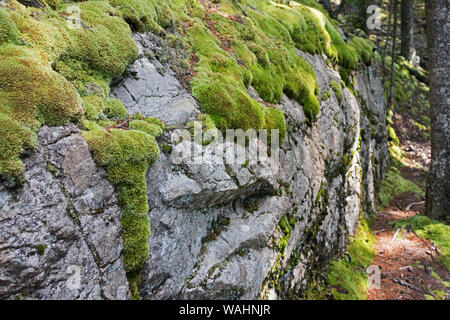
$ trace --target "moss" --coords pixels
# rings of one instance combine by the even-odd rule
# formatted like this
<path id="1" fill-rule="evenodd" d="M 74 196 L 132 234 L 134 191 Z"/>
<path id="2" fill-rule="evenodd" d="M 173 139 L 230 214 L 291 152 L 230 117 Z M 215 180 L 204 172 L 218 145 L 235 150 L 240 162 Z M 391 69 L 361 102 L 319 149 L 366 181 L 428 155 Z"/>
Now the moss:
<path id="1" fill-rule="evenodd" d="M 336 49 L 337 53 L 337 61 L 342 67 L 350 69 L 356 70 L 359 58 L 357 51 L 352 47 L 347 45 L 342 39 L 338 32 L 331 23 L 327 21 L 325 24 L 325 27 L 329 34 L 331 41 Z"/>
<path id="2" fill-rule="evenodd" d="M 10 17 L 8 13 L 4 9 L 0 8 L 0 45 L 7 43 L 17 43 L 19 38 L 20 32 L 13 20 Z"/>
<path id="3" fill-rule="evenodd" d="M 394 145 L 399 146 L 400 144 L 399 138 L 397 136 L 393 127 L 392 126 L 388 126 L 388 137 L 389 141 L 391 141 Z"/>
<path id="4" fill-rule="evenodd" d="M 339 300 L 365 300 L 368 284 L 368 277 L 365 269 L 371 264 L 376 254 L 374 247 L 375 239 L 371 232 L 367 221 L 363 218 L 360 222 L 356 235 L 350 239 L 350 242 L 347 248 L 347 252 L 351 259 L 343 258 L 332 262 L 331 267 L 328 273 L 327 278 L 334 299 Z"/>
<path id="5" fill-rule="evenodd" d="M 83 97 L 83 105 L 84 115 L 86 119 L 93 120 L 98 120 L 102 118 L 103 118 L 104 101 L 98 96 L 94 95 L 89 96 Z"/>
<path id="6" fill-rule="evenodd" d="M 371 41 L 360 37 L 354 37 L 349 41 L 348 45 L 356 51 L 359 56 L 360 60 L 364 62 L 365 65 L 370 65 L 372 61 L 372 59 L 373 53 L 372 55 L 374 45 L 373 45 Z"/>
<path id="7" fill-rule="evenodd" d="M 51 9 L 56 10 L 60 8 L 63 4 L 63 0 L 40 0 L 41 3 L 48 5 Z"/>
<path id="8" fill-rule="evenodd" d="M 116 120 L 123 120 L 127 115 L 128 114 L 126 109 L 121 101 L 117 99 L 111 98 L 107 98 L 106 100 L 106 104 L 104 108 L 103 112 L 108 118 Z"/>
<path id="9" fill-rule="evenodd" d="M 390 200 L 394 198 L 397 195 L 404 192 L 411 192 L 420 198 L 424 197 L 424 191 L 418 186 L 412 182 L 402 177 L 399 171 L 395 167 L 391 167 L 391 168 L 386 174 L 385 178 L 382 183 L 379 194 L 380 205 L 383 207 L 388 205 Z"/>
<path id="10" fill-rule="evenodd" d="M 439 246 L 442 255 L 439 259 L 448 270 L 450 270 L 450 226 L 444 224 L 438 221 L 430 219 L 426 216 L 420 215 L 415 215 L 415 216 L 403 219 L 398 220 L 393 223 L 394 229 L 410 226 L 415 233 L 420 237 L 431 241 Z"/>
<path id="11" fill-rule="evenodd" d="M 332 80 L 330 83 L 330 86 L 334 93 L 339 103 L 341 103 L 343 98 L 342 89 L 339 83 L 335 81 Z"/>
<path id="12" fill-rule="evenodd" d="M 34 148 L 36 138 L 34 132 L 41 124 L 56 125 L 63 125 L 80 117 L 82 108 L 81 101 L 72 85 L 55 72 L 34 58 L 35 52 L 27 48 L 10 45 L 2 45 L 0 49 L 0 72 L 2 76 L 0 80 L 0 120 L 3 124 L 1 129 L 3 132 L 1 136 L 3 152 L 1 152 L 1 160 L 0 177 L 13 182 L 17 176 L 19 182 L 23 180 L 19 178 L 23 173 L 23 167 L 20 163 L 19 157 L 25 150 Z"/>
<path id="13" fill-rule="evenodd" d="M 134 130 L 138 130 L 146 133 L 152 136 L 157 137 L 161 135 L 163 131 L 161 127 L 155 124 L 150 123 L 144 120 L 134 120 L 130 122 L 129 127 L 130 129 Z"/>
<path id="14" fill-rule="evenodd" d="M 111 5 L 118 9 L 122 17 L 129 23 L 132 28 L 138 31 L 142 32 L 146 30 L 153 30 L 158 27 L 155 26 L 157 17 L 157 9 L 156 0 L 144 0 L 146 1 L 138 0 L 107 0 Z"/>
<path id="15" fill-rule="evenodd" d="M 161 151 L 167 154 L 171 153 L 172 151 L 172 147 L 166 143 L 162 143 L 161 147 Z"/>
<path id="16" fill-rule="evenodd" d="M 324 101 L 328 100 L 331 96 L 331 95 L 330 91 L 326 91 L 322 93 L 321 100 Z"/>
<path id="17" fill-rule="evenodd" d="M 211 222 L 211 226 L 208 229 L 207 235 L 201 239 L 202 244 L 204 244 L 208 242 L 216 240 L 219 235 L 225 230 L 226 230 L 230 223 L 230 218 L 223 216 L 218 216 L 216 219 Z"/>
<path id="18" fill-rule="evenodd" d="M 138 285 L 140 281 L 140 274 L 137 272 L 131 272 L 133 273 L 128 273 L 127 276 L 129 284 L 131 299 L 134 300 L 141 300 L 140 294 L 138 289 Z"/>
<path id="19" fill-rule="evenodd" d="M 284 215 L 280 220 L 278 224 L 280 228 L 284 235 L 278 240 L 278 251 L 282 254 L 287 246 L 293 226 L 290 220 L 287 215 Z M 294 226 L 295 225 L 295 221 L 293 221 Z"/>
<path id="20" fill-rule="evenodd" d="M 115 185 L 120 205 L 122 209 L 122 234 L 124 249 L 124 262 L 127 273 L 137 272 L 148 257 L 149 253 L 148 243 L 149 231 L 148 204 L 145 174 L 149 166 L 157 160 L 159 153 L 158 146 L 153 136 L 141 131 L 112 129 L 108 131 L 94 123 L 85 121 L 88 131 L 82 133 L 93 152 L 95 161 L 106 169 L 109 180 Z"/>
<path id="21" fill-rule="evenodd" d="M 40 244 L 36 246 L 36 252 L 38 255 L 42 255 L 44 254 L 47 247 L 47 245 L 45 244 Z"/>
<path id="22" fill-rule="evenodd" d="M 404 166 L 403 165 L 402 158 L 403 154 L 401 149 L 399 146 L 392 144 L 389 147 L 389 151 L 391 159 L 393 166 L 398 167 Z"/>

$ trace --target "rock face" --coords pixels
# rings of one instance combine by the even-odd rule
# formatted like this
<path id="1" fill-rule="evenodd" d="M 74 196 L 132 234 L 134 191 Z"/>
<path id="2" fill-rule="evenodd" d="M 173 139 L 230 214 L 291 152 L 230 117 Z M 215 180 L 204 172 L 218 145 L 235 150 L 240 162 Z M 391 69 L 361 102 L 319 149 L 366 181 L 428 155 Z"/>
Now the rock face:
<path id="1" fill-rule="evenodd" d="M 193 161 L 174 163 L 171 151 L 163 148 L 159 159 L 147 173 L 147 192 L 150 210 L 151 234 L 149 239 L 150 255 L 141 271 L 139 290 L 143 299 L 227 299 L 296 298 L 314 270 L 321 267 L 344 250 L 347 237 L 355 233 L 360 215 L 375 212 L 375 192 L 389 164 L 386 131 L 386 112 L 382 85 L 375 68 L 371 67 L 354 74 L 358 99 L 346 88 L 342 88 L 342 102 L 338 100 L 330 85 L 331 81 L 341 82 L 339 74 L 327 65 L 325 57 L 298 52 L 314 67 L 319 87 L 319 96 L 329 91 L 329 98 L 321 102 L 319 118 L 309 127 L 301 105 L 285 96 L 277 107 L 284 112 L 287 123 L 287 135 L 279 151 L 278 161 L 273 161 L 273 155 L 259 157 L 257 162 L 229 164 L 214 151 L 218 143 L 203 146 L 203 164 Z M 121 214 L 113 187 L 107 180 L 104 170 L 96 166 L 85 142 L 77 127 L 71 125 L 63 127 L 41 127 L 38 139 L 38 152 L 24 160 L 27 183 L 13 192 L 0 184 L 0 298 L 93 299 L 128 299 L 129 292 L 121 255 L 122 247 L 120 220 Z M 112 87 L 111 95 L 120 99 L 129 111 L 162 119 L 169 127 L 158 142 L 179 150 L 171 138 L 174 130 L 195 119 L 200 109 L 195 100 L 182 86 L 160 54 L 163 50 L 159 39 L 150 34 L 133 36 L 139 47 L 140 57 Z M 200 150 L 201 145 L 185 140 L 181 145 L 186 150 Z M 251 86 L 247 91 L 256 101 L 261 99 Z M 229 142 L 225 148 L 238 147 Z"/>
<path id="2" fill-rule="evenodd" d="M 42 127 L 39 132 L 37 152 L 25 160 L 26 184 L 18 190 L 10 191 L 0 184 L 0 299 L 28 298 L 32 299 L 129 299 L 129 290 L 121 256 L 122 246 L 120 220 L 121 214 L 113 187 L 108 181 L 104 170 L 96 166 L 86 143 L 79 130 L 73 125 L 62 127 Z"/>
<path id="3" fill-rule="evenodd" d="M 167 125 L 171 125 L 179 123 L 184 123 L 193 118 L 194 115 L 199 113 L 195 99 L 185 91 L 175 77 L 174 73 L 171 69 L 166 67 L 157 59 L 149 60 L 157 54 L 169 50 L 161 47 L 160 39 L 150 34 L 145 35 L 135 34 L 134 39 L 138 45 L 139 57 L 127 70 L 127 74 L 123 78 L 119 79 L 119 84 L 112 88 L 111 96 L 121 100 L 124 104 L 130 114 L 137 112 L 141 113 L 147 117 L 155 117 L 164 121 Z"/>
<path id="4" fill-rule="evenodd" d="M 288 129 L 287 136 L 280 150 L 278 166 L 274 167 L 260 159 L 259 163 L 231 165 L 218 159 L 197 165 L 192 161 L 175 165 L 170 153 L 163 153 L 147 175 L 151 226 L 150 257 L 142 269 L 139 290 L 144 299 L 215 299 L 294 298 L 306 283 L 311 272 L 342 252 L 347 236 L 354 234 L 361 213 L 369 214 L 375 211 L 374 193 L 389 164 L 386 133 L 386 112 L 382 84 L 373 67 L 355 74 L 355 85 L 360 98 L 356 98 L 345 87 L 341 104 L 330 87 L 330 81 L 340 82 L 340 75 L 325 63 L 325 57 L 299 53 L 314 67 L 319 87 L 319 97 L 328 90 L 332 96 L 322 103 L 318 120 L 312 127 L 308 126 L 300 104 L 284 96 L 278 106 L 286 115 Z M 125 103 L 129 111 L 160 117 L 179 128 L 194 116 L 195 112 L 178 113 L 177 103 L 171 103 L 173 97 L 182 97 L 188 102 L 184 111 L 198 109 L 169 73 L 159 74 L 156 66 L 161 65 L 156 58 L 152 62 L 142 53 L 140 58 L 132 67 L 132 75 L 122 80 L 111 92 Z M 152 47 L 147 37 L 135 37 L 140 42 L 141 51 Z M 286 234 L 278 225 L 281 219 L 291 222 L 290 231 Z M 214 158 L 214 144 L 203 148 L 207 159 Z M 184 149 L 194 150 L 201 146 L 185 141 Z M 248 92 L 255 100 L 261 99 L 251 86 Z M 162 140 L 171 145 L 170 129 Z M 151 84 L 152 79 L 157 79 L 157 85 Z M 134 95 L 131 88 L 140 92 Z"/>

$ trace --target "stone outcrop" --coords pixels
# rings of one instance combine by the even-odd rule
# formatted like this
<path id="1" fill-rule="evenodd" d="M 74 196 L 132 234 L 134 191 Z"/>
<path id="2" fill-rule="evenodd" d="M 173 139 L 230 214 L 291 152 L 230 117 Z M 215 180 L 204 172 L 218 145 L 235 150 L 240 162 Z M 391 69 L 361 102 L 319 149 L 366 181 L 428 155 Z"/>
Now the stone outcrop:
<path id="1" fill-rule="evenodd" d="M 388 166 L 385 105 L 381 80 L 372 66 L 354 75 L 358 99 L 345 87 L 341 104 L 330 87 L 330 81 L 340 82 L 339 73 L 327 66 L 325 57 L 298 52 L 314 67 L 319 87 L 319 96 L 328 91 L 332 96 L 321 103 L 321 110 L 317 121 L 312 127 L 308 126 L 301 105 L 285 96 L 278 106 L 286 115 L 288 132 L 280 151 L 279 166 L 275 168 L 265 164 L 233 165 L 218 161 L 207 164 L 184 163 L 173 165 L 170 152 L 163 153 L 147 175 L 151 225 L 150 256 L 141 273 L 140 293 L 144 299 L 183 298 L 187 299 L 294 298 L 306 283 L 311 272 L 343 251 L 347 236 L 354 234 L 361 213 L 370 214 L 375 211 L 374 193 Z M 161 97 L 188 96 L 174 89 L 179 86 L 170 74 L 161 75 L 155 66 L 161 65 L 156 59 L 150 62 L 145 54 L 140 58 L 132 67 L 133 75 L 125 79 L 113 90 L 113 94 L 124 102 L 128 110 L 157 117 L 162 107 L 171 125 L 182 127 L 194 115 L 187 113 L 179 114 L 176 105 L 164 102 Z M 130 100 L 128 88 L 143 88 L 150 83 L 144 79 L 158 79 L 158 90 L 166 88 L 166 92 L 150 90 L 138 90 L 141 98 Z M 285 216 L 295 223 L 287 237 L 279 226 L 279 221 Z M 171 145 L 171 131 L 167 130 L 161 142 Z M 251 86 L 248 93 L 256 100 L 261 100 Z M 145 40 L 140 47 L 152 47 Z M 188 142 L 185 149 L 197 148 Z M 287 240 L 287 245 L 279 247 L 280 242 Z M 149 98 L 154 104 L 144 103 Z M 214 144 L 203 149 L 214 148 Z"/>
<path id="2" fill-rule="evenodd" d="M 37 152 L 24 160 L 26 182 L 19 190 L 9 190 L 0 184 L 0 298 L 53 299 L 129 299 L 129 290 L 121 256 L 122 246 L 120 221 L 121 213 L 113 187 L 108 181 L 104 170 L 95 164 L 87 145 L 79 130 L 73 124 L 63 127 L 51 127 L 43 126 L 39 131 Z"/>
<path id="3" fill-rule="evenodd" d="M 167 63 L 158 56 L 161 51 L 160 40 L 151 34 L 138 34 L 133 37 L 139 46 L 139 57 L 112 88 L 111 95 L 121 100 L 130 113 L 137 112 L 163 120 L 169 127 L 159 139 L 159 144 L 169 146 L 147 173 L 147 189 L 151 234 L 149 239 L 150 255 L 141 270 L 139 291 L 143 299 L 222 299 L 295 298 L 306 285 L 313 272 L 344 251 L 347 237 L 355 233 L 359 217 L 375 211 L 375 192 L 388 166 L 386 127 L 386 112 L 382 84 L 375 67 L 368 67 L 354 74 L 357 98 L 346 88 L 342 88 L 342 101 L 338 100 L 330 85 L 331 81 L 341 82 L 339 73 L 327 65 L 326 57 L 298 52 L 314 67 L 321 96 L 328 91 L 330 97 L 321 102 L 318 120 L 309 127 L 301 105 L 284 95 L 277 107 L 284 112 L 287 123 L 287 135 L 279 151 L 278 166 L 273 166 L 269 157 L 259 159 L 257 163 L 229 164 L 213 153 L 208 153 L 209 163 L 173 163 L 170 150 L 176 148 L 170 136 L 176 128 L 183 128 L 187 122 L 195 119 L 200 109 L 195 100 L 181 85 Z M 0 298 L 93 299 L 126 299 L 130 296 L 122 259 L 121 214 L 113 187 L 108 181 L 104 170 L 95 165 L 85 140 L 74 125 L 62 127 L 42 127 L 39 132 L 37 152 L 24 160 L 26 184 L 18 190 L 10 190 L 0 184 Z M 79 286 L 73 286 L 77 266 L 81 268 Z M 254 100 L 261 100 L 251 86 L 248 91 Z M 185 147 L 191 149 L 200 147 L 186 140 Z M 202 149 L 209 151 L 218 145 L 211 143 Z M 281 219 L 288 223 L 287 229 L 282 227 Z"/>

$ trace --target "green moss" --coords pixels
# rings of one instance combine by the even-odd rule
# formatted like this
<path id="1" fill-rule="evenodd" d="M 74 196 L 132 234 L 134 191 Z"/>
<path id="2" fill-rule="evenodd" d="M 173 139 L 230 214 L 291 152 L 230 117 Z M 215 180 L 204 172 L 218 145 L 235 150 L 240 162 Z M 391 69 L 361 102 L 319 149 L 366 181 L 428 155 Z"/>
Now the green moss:
<path id="1" fill-rule="evenodd" d="M 398 138 L 394 129 L 392 126 L 388 126 L 388 135 L 389 141 L 391 141 L 394 145 L 399 146 L 400 144 L 399 138 Z"/>
<path id="2" fill-rule="evenodd" d="M 63 0 L 40 0 L 41 3 L 48 5 L 51 9 L 56 10 L 60 8 L 63 4 Z"/>
<path id="3" fill-rule="evenodd" d="M 450 271 L 450 226 L 444 224 L 438 221 L 430 219 L 426 216 L 420 215 L 415 215 L 415 216 L 403 219 L 398 220 L 393 223 L 394 229 L 410 226 L 415 233 L 420 237 L 431 241 L 439 246 L 442 255 L 439 259 L 445 266 Z"/>
<path id="4" fill-rule="evenodd" d="M 155 124 L 150 123 L 144 120 L 134 120 L 130 122 L 129 127 L 130 129 L 134 130 L 138 130 L 146 133 L 152 136 L 157 137 L 161 135 L 163 131 L 161 127 Z"/>
<path id="5" fill-rule="evenodd" d="M 367 221 L 363 218 L 360 222 L 356 235 L 350 239 L 350 242 L 347 248 L 348 255 L 351 257 L 351 261 L 345 258 L 333 261 L 327 277 L 329 285 L 332 288 L 331 293 L 336 300 L 365 300 L 368 284 L 368 277 L 366 272 L 366 268 L 371 265 L 376 254 L 374 247 L 375 239 L 371 232 Z"/>
<path id="6" fill-rule="evenodd" d="M 330 83 L 330 86 L 333 91 L 334 92 L 337 99 L 340 104 L 342 101 L 343 96 L 342 91 L 341 85 L 337 82 L 332 80 Z"/>
<path id="7" fill-rule="evenodd" d="M 104 101 L 100 97 L 95 95 L 93 95 L 89 96 L 83 97 L 83 105 L 84 115 L 86 119 L 93 120 L 98 120 L 102 118 L 103 118 Z"/>
<path id="8" fill-rule="evenodd" d="M 148 240 L 150 230 L 149 226 L 147 190 L 145 174 L 149 166 L 157 160 L 159 153 L 158 146 L 153 136 L 141 131 L 112 129 L 108 131 L 92 122 L 84 121 L 88 130 L 82 133 L 93 152 L 95 161 L 106 169 L 109 180 L 115 185 L 118 196 L 119 203 L 122 209 L 122 234 L 124 250 L 124 261 L 126 273 L 132 274 L 138 271 L 149 255 Z"/>
<path id="9" fill-rule="evenodd" d="M 429 112 L 430 104 L 426 97 L 428 95 L 429 89 L 427 85 L 419 81 L 414 75 L 409 72 L 413 69 L 420 74 L 424 71 L 420 67 L 418 68 L 411 66 L 409 62 L 398 56 L 394 62 L 394 83 L 393 81 L 394 92 L 393 103 L 395 107 L 402 111 L 409 112 L 419 118 L 419 114 Z M 386 57 L 384 64 L 387 70 L 390 70 L 392 62 L 391 57 Z M 387 93 L 389 91 L 390 85 L 390 81 L 388 80 L 383 83 Z M 425 125 L 429 123 L 424 122 Z"/>
<path id="10" fill-rule="evenodd" d="M 0 90 L 0 120 L 3 124 L 1 129 L 3 133 L 0 137 L 2 141 L 2 148 L 7 148 L 1 154 L 0 177 L 11 182 L 18 178 L 17 182 L 22 181 L 19 177 L 23 174 L 23 167 L 20 163 L 19 157 L 27 149 L 34 148 L 36 138 L 34 132 L 41 124 L 56 125 L 62 125 L 81 117 L 81 101 L 72 85 L 66 80 L 34 57 L 36 52 L 26 48 L 13 45 L 2 45 L 0 49 Z"/>
<path id="11" fill-rule="evenodd" d="M 106 104 L 103 110 L 103 112 L 108 118 L 116 120 L 123 120 L 127 115 L 128 114 L 126 109 L 121 101 L 117 99 L 111 98 L 106 98 Z"/>
<path id="12" fill-rule="evenodd" d="M 356 51 L 359 56 L 360 60 L 364 62 L 364 64 L 369 65 L 371 64 L 373 53 L 372 55 L 374 45 L 371 41 L 360 37 L 354 37 L 349 41 L 348 45 L 354 49 Z"/>
<path id="13" fill-rule="evenodd" d="M 155 0 L 108 0 L 109 4 L 118 9 L 122 17 L 131 25 L 133 29 L 142 32 L 146 30 L 155 30 L 156 26 L 157 12 L 157 1 Z"/>
<path id="14" fill-rule="evenodd" d="M 33 131 L 27 127 L 22 125 L 20 122 L 12 119 L 6 114 L 0 112 L 0 177 L 4 180 L 7 185 L 12 187 L 19 184 L 24 181 L 23 170 L 23 165 L 20 159 L 20 156 L 36 148 L 36 137 Z"/>
<path id="15" fill-rule="evenodd" d="M 295 225 L 295 221 L 291 221 L 292 217 L 290 220 L 287 215 L 284 215 L 280 220 L 278 224 L 280 228 L 284 235 L 278 240 L 278 250 L 282 255 L 287 246 L 293 226 Z"/>
<path id="16" fill-rule="evenodd" d="M 379 194 L 380 205 L 384 207 L 388 205 L 390 200 L 394 198 L 397 195 L 404 192 L 411 192 L 420 198 L 424 197 L 424 191 L 418 186 L 414 183 L 402 177 L 399 171 L 395 167 L 391 167 L 391 168 L 386 174 L 385 178 L 382 183 Z"/>
<path id="17" fill-rule="evenodd" d="M 81 19 L 90 29 L 72 30 L 69 33 L 73 39 L 73 45 L 63 58 L 70 57 L 87 63 L 90 69 L 101 72 L 106 76 L 112 78 L 116 77 L 122 74 L 128 64 L 137 58 L 137 48 L 131 37 L 131 32 L 128 26 L 120 17 L 117 11 L 106 3 L 102 1 L 86 1 L 79 4 L 81 12 Z"/>
<path id="18" fill-rule="evenodd" d="M 0 45 L 7 43 L 17 43 L 17 42 L 19 38 L 20 32 L 13 20 L 10 17 L 8 13 L 4 9 L 0 8 Z"/>
<path id="19" fill-rule="evenodd" d="M 43 255 L 45 252 L 47 245 L 45 244 L 40 244 L 36 246 L 36 251 L 38 255 Z"/>
<path id="20" fill-rule="evenodd" d="M 140 281 L 140 275 L 138 272 L 134 272 L 132 273 L 128 273 L 127 276 L 129 284 L 131 299 L 134 300 L 141 300 L 140 294 L 138 289 L 138 285 Z"/>
<path id="21" fill-rule="evenodd" d="M 326 91 L 322 93 L 321 100 L 324 101 L 328 100 L 331 96 L 331 95 L 330 91 Z"/>
<path id="22" fill-rule="evenodd" d="M 356 69 L 358 62 L 359 58 L 358 54 L 354 48 L 346 44 L 342 39 L 339 33 L 329 21 L 326 20 L 325 27 L 337 52 L 337 61 L 342 67 L 350 69 Z"/>

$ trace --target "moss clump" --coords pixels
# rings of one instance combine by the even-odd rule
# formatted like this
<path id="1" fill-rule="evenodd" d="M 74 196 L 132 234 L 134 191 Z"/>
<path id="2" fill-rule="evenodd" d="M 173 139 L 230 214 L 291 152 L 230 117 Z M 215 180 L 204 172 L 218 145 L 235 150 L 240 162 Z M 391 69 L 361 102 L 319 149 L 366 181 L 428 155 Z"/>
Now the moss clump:
<path id="1" fill-rule="evenodd" d="M 399 146 L 400 145 L 400 141 L 396 134 L 396 133 L 393 127 L 392 126 L 388 126 L 388 137 L 389 141 L 391 141 L 395 146 Z"/>
<path id="2" fill-rule="evenodd" d="M 403 219 L 398 220 L 393 223 L 394 229 L 410 226 L 415 233 L 420 237 L 431 241 L 438 245 L 441 251 L 442 255 L 439 259 L 444 264 L 446 268 L 450 271 L 450 226 L 444 224 L 438 221 L 430 219 L 426 216 L 420 215 L 415 215 L 415 216 Z"/>
<path id="3" fill-rule="evenodd" d="M 103 98 L 97 95 L 91 95 L 82 97 L 84 114 L 85 119 L 92 120 L 102 120 L 106 118 L 114 120 L 122 120 L 127 117 L 128 114 L 126 109 L 121 101 L 117 99 L 111 98 Z"/>
<path id="4" fill-rule="evenodd" d="M 331 263 L 331 267 L 327 276 L 332 296 L 337 300 L 365 300 L 368 286 L 368 278 L 366 268 L 371 265 L 376 253 L 373 247 L 375 243 L 375 239 L 371 232 L 367 221 L 363 218 L 360 222 L 356 235 L 350 239 L 350 242 L 347 248 L 348 255 L 351 257 L 351 261 L 345 258 L 340 259 Z"/>
<path id="5" fill-rule="evenodd" d="M 38 255 L 42 255 L 44 254 L 47 247 L 47 245 L 45 244 L 40 244 L 36 246 L 36 251 Z"/>
<path id="6" fill-rule="evenodd" d="M 418 117 L 424 113 L 429 113 L 430 106 L 427 96 L 430 88 L 424 83 L 418 80 L 410 71 L 414 69 L 417 74 L 422 74 L 423 70 L 419 67 L 417 68 L 412 65 L 402 57 L 398 57 L 394 63 L 394 93 L 393 102 L 398 110 L 410 112 Z M 384 63 L 387 70 L 390 70 L 392 61 L 391 57 L 386 57 Z M 386 91 L 389 91 L 390 85 L 390 80 L 386 80 L 383 84 Z M 412 105 L 411 101 L 416 101 Z"/>
<path id="7" fill-rule="evenodd" d="M 424 191 L 414 183 L 402 177 L 399 171 L 395 167 L 391 167 L 391 168 L 386 174 L 385 178 L 382 183 L 379 194 L 380 205 L 383 207 L 388 205 L 390 200 L 394 198 L 397 195 L 404 192 L 411 192 L 420 198 L 424 197 Z"/>
<path id="8" fill-rule="evenodd" d="M 91 70 L 101 72 L 105 77 L 113 78 L 122 74 L 128 64 L 137 58 L 137 48 L 131 37 L 131 32 L 128 26 L 120 17 L 118 12 L 106 3 L 102 1 L 87 1 L 79 4 L 80 8 L 82 21 L 86 24 L 89 29 L 73 30 L 69 32 L 73 40 L 73 44 L 61 59 L 64 61 L 71 58 L 80 61 L 86 62 Z"/>
<path id="9" fill-rule="evenodd" d="M 92 122 L 84 121 L 88 130 L 82 133 L 93 152 L 95 161 L 106 169 L 109 180 L 115 185 L 120 205 L 122 209 L 122 235 L 124 247 L 124 261 L 126 273 L 132 274 L 138 271 L 149 255 L 148 240 L 150 230 L 149 225 L 146 180 L 145 175 L 148 167 L 156 161 L 159 155 L 159 149 L 154 137 L 144 132 L 136 130 L 126 130 L 112 129 L 108 131 Z"/>
<path id="10" fill-rule="evenodd" d="M 328 100 L 331 96 L 331 92 L 330 91 L 326 91 L 322 93 L 321 100 L 324 101 Z"/>
<path id="11" fill-rule="evenodd" d="M 119 120 L 123 120 L 127 115 L 128 114 L 126 109 L 121 101 L 117 99 L 111 98 L 107 98 L 106 100 L 106 104 L 103 110 L 104 115 L 105 115 L 110 119 Z"/>
<path id="12" fill-rule="evenodd" d="M 161 27 L 156 27 L 157 13 L 158 8 L 156 0 L 147 0 L 143 1 L 139 0 L 108 0 L 109 5 L 110 4 L 118 10 L 125 21 L 130 24 L 133 29 L 140 32 L 147 30 L 158 31 Z"/>
<path id="13" fill-rule="evenodd" d="M 318 102 L 314 94 L 316 87 L 314 72 L 309 64 L 298 56 L 293 45 L 286 47 L 283 42 L 276 41 L 270 33 L 276 34 L 280 24 L 272 18 L 262 15 L 257 11 L 251 10 L 252 18 L 241 24 L 216 13 L 210 14 L 210 24 L 206 25 L 196 20 L 191 27 L 185 30 L 189 43 L 199 60 L 196 66 L 197 76 L 192 80 L 193 93 L 199 101 L 202 109 L 214 119 L 217 128 L 222 130 L 226 128 L 258 129 L 263 128 L 283 130 L 283 127 L 270 127 L 279 122 L 268 119 L 266 124 L 264 106 L 250 98 L 245 88 L 252 84 L 264 100 L 271 103 L 278 103 L 284 92 L 302 102 L 308 111 L 307 115 L 313 121 L 318 111 Z M 228 45 L 220 42 L 220 38 L 217 34 L 222 34 L 228 38 Z"/>
<path id="14" fill-rule="evenodd" d="M 13 20 L 10 17 L 8 13 L 4 10 L 0 8 L 0 45 L 7 43 L 17 43 L 17 42 L 19 38 L 20 32 Z"/>
<path id="15" fill-rule="evenodd" d="M 101 97 L 94 95 L 89 96 L 83 97 L 83 105 L 84 115 L 86 119 L 93 120 L 99 120 L 104 117 L 103 116 L 104 102 Z"/>
<path id="16" fill-rule="evenodd" d="M 28 48 L 7 44 L 0 47 L 0 88 L 0 120 L 3 124 L 1 129 L 3 133 L 0 137 L 2 147 L 1 157 L 0 178 L 9 181 L 11 186 L 15 185 L 14 181 L 18 182 L 23 181 L 20 177 L 23 173 L 23 166 L 20 162 L 20 157 L 26 150 L 34 149 L 36 137 L 34 133 L 42 124 L 55 125 L 64 125 L 81 117 L 81 100 L 73 86 L 66 80 L 40 61 L 35 58 L 36 52 Z"/>
<path id="17" fill-rule="evenodd" d="M 7 114 L 0 112 L 0 176 L 8 186 L 12 187 L 21 183 L 24 181 L 23 169 L 23 165 L 20 159 L 20 156 L 36 148 L 36 136 L 33 131 L 19 122 L 10 118 Z"/>
<path id="18" fill-rule="evenodd" d="M 347 45 L 342 39 L 339 33 L 329 21 L 325 22 L 325 27 L 337 52 L 337 61 L 342 67 L 350 69 L 356 69 L 358 62 L 359 58 L 358 54 L 355 49 Z"/>
<path id="19" fill-rule="evenodd" d="M 150 123 L 144 120 L 134 120 L 130 122 L 129 127 L 130 129 L 137 130 L 144 132 L 152 136 L 157 137 L 161 135 L 163 131 L 161 127 L 155 124 Z"/>
<path id="20" fill-rule="evenodd" d="M 373 43 L 369 40 L 359 37 L 354 37 L 349 41 L 348 45 L 354 49 L 358 54 L 361 61 L 366 65 L 370 65 L 372 61 L 373 51 L 373 47 L 374 47 Z"/>
<path id="21" fill-rule="evenodd" d="M 342 91 L 341 85 L 337 82 L 332 80 L 330 83 L 330 86 L 334 93 L 339 103 L 343 102 L 342 101 L 343 96 Z"/>
<path id="22" fill-rule="evenodd" d="M 282 254 L 285 250 L 287 246 L 291 232 L 292 229 L 295 225 L 295 220 L 292 218 L 288 218 L 288 216 L 284 215 L 280 220 L 278 224 L 278 225 L 283 233 L 283 236 L 279 238 L 278 245 L 278 251 Z"/>

